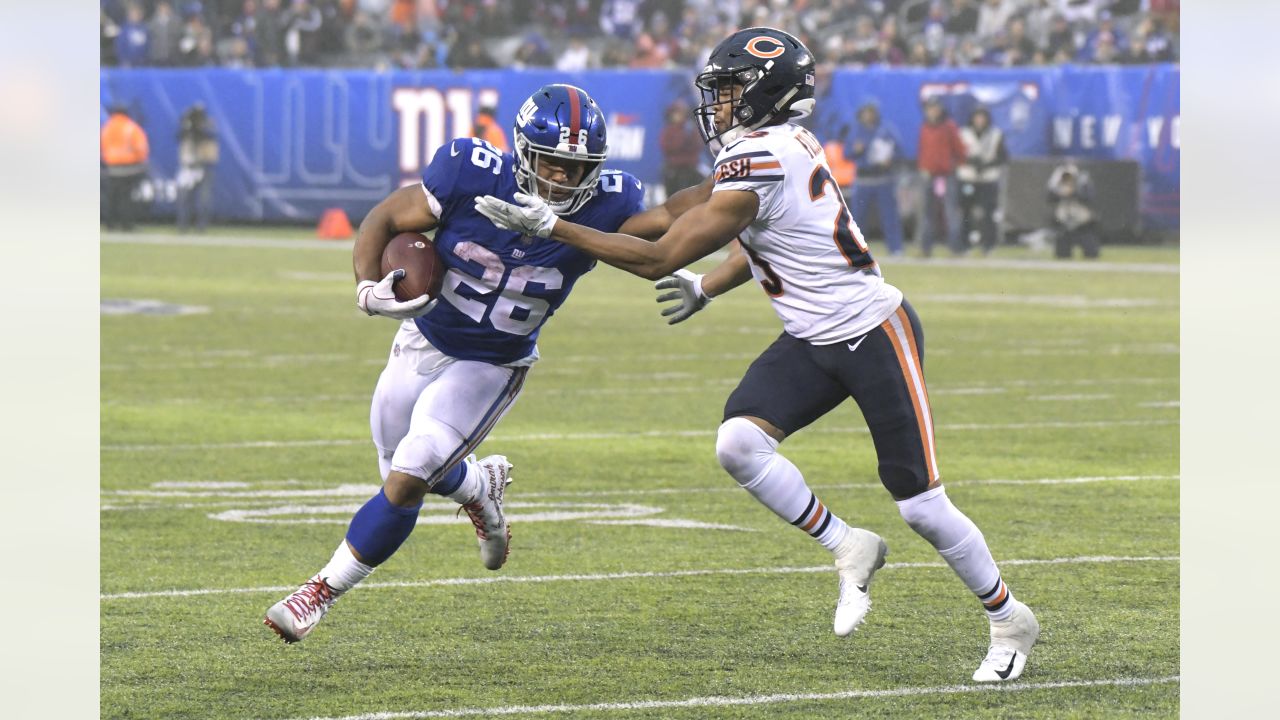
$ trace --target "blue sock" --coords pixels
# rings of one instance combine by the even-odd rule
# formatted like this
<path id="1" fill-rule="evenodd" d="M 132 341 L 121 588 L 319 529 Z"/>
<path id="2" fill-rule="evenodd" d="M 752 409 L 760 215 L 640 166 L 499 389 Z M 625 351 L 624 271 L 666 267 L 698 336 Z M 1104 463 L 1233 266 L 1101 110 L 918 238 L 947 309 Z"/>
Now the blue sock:
<path id="1" fill-rule="evenodd" d="M 465 477 L 466 469 L 466 462 L 463 461 L 458 463 L 433 486 L 430 490 L 431 493 L 443 496 L 447 496 L 456 491 L 461 485 Z"/>
<path id="2" fill-rule="evenodd" d="M 413 508 L 404 508 L 393 505 L 387 498 L 384 491 L 380 489 L 379 493 L 366 502 L 355 515 L 350 523 L 346 538 L 366 565 L 377 566 L 391 556 L 410 535 L 416 524 L 421 504 Z"/>

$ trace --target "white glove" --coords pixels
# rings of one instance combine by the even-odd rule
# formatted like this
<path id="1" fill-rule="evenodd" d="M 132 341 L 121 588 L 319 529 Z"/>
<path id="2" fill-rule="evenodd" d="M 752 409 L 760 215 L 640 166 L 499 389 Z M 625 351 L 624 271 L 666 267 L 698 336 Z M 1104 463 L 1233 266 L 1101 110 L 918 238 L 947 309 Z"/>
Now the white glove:
<path id="1" fill-rule="evenodd" d="M 514 198 L 519 204 L 512 204 L 490 195 L 478 197 L 475 201 L 475 209 L 500 228 L 527 235 L 545 238 L 549 236 L 558 218 L 545 201 L 538 197 L 516 192 Z"/>
<path id="2" fill-rule="evenodd" d="M 369 280 L 361 281 L 357 286 L 357 307 L 371 316 L 378 315 L 401 320 L 422 316 L 433 309 L 437 301 L 425 294 L 410 301 L 401 302 L 396 299 L 392 286 L 395 281 L 404 277 L 405 271 L 397 268 L 377 283 Z"/>
<path id="3" fill-rule="evenodd" d="M 657 296 L 657 302 L 679 301 L 679 305 L 670 305 L 661 311 L 661 316 L 670 317 L 667 324 L 675 324 L 683 321 L 709 304 L 712 298 L 704 293 L 702 286 L 703 275 L 681 269 L 675 271 L 673 275 L 660 280 L 655 283 L 656 290 L 673 289 L 675 291 Z"/>

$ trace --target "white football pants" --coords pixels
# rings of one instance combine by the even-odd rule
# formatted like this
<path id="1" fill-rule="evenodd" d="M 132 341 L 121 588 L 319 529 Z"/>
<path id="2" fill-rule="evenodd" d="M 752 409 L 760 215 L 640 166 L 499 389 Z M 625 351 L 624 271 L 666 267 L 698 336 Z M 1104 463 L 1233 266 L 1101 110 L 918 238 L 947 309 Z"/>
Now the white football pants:
<path id="1" fill-rule="evenodd" d="M 501 366 L 449 357 L 432 346 L 410 319 L 402 323 L 394 339 L 388 362 L 379 379 L 373 396 L 370 417 L 373 440 L 378 453 L 380 471 L 384 481 L 392 469 L 423 479 L 431 487 L 450 469 L 474 450 L 512 406 L 520 393 L 529 368 Z"/>

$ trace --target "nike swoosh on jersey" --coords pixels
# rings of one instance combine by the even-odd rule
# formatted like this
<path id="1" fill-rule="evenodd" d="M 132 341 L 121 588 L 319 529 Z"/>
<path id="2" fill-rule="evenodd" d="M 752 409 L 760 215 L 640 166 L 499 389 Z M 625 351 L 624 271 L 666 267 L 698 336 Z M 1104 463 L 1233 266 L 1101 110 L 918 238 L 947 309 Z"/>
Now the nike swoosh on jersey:
<path id="1" fill-rule="evenodd" d="M 856 350 L 859 345 L 865 340 L 867 336 L 865 335 L 860 338 L 854 343 L 846 343 L 848 347 L 851 352 Z"/>
<path id="2" fill-rule="evenodd" d="M 458 154 L 457 146 L 452 144 L 450 148 L 451 156 L 457 156 Z"/>

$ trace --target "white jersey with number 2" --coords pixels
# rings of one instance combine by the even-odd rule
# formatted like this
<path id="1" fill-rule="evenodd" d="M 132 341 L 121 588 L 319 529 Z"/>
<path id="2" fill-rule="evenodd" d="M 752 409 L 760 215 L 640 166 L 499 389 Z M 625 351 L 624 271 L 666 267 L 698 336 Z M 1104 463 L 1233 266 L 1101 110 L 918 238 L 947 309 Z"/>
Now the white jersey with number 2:
<path id="1" fill-rule="evenodd" d="M 714 192 L 729 190 L 750 190 L 759 196 L 758 216 L 738 237 L 749 258 L 752 276 L 763 286 L 788 334 L 817 345 L 830 344 L 861 335 L 883 323 L 902 302 L 902 291 L 885 282 L 832 176 L 821 144 L 809 131 L 797 125 L 789 123 L 762 128 L 725 147 L 716 159 Z"/>

